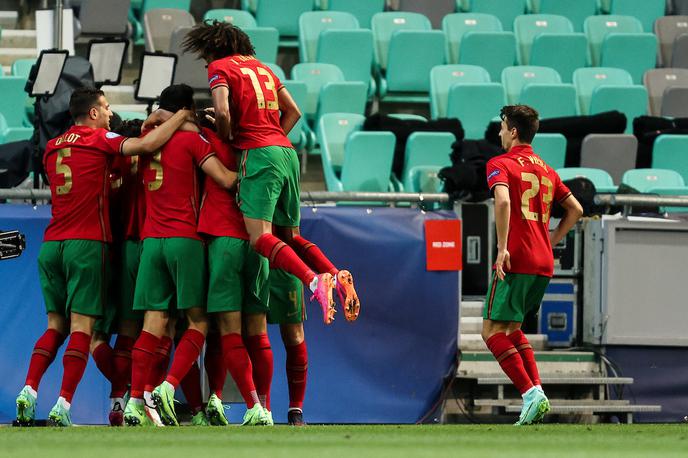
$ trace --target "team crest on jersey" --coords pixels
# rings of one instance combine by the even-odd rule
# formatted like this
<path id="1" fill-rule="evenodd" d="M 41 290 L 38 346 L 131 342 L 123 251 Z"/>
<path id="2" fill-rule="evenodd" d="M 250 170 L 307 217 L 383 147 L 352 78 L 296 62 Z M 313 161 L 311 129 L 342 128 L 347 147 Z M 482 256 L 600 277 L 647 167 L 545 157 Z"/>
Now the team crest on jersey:
<path id="1" fill-rule="evenodd" d="M 120 137 L 121 135 L 114 132 L 107 132 L 105 136 L 109 139 L 114 139 Z"/>
<path id="2" fill-rule="evenodd" d="M 487 178 L 489 180 L 499 175 L 500 174 L 500 170 L 497 169 L 490 173 Z"/>
<path id="3" fill-rule="evenodd" d="M 209 84 L 211 84 L 215 81 L 219 79 L 221 77 L 218 75 L 213 75 L 209 80 Z"/>

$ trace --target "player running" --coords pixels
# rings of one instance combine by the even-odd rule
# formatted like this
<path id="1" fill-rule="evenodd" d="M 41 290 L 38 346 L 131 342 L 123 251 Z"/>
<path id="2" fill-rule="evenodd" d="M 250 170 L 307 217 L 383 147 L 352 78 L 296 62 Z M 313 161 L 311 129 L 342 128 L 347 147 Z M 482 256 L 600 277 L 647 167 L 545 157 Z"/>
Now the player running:
<path id="1" fill-rule="evenodd" d="M 187 35 L 183 44 L 186 51 L 197 53 L 208 63 L 208 74 L 218 133 L 223 140 L 230 142 L 234 149 L 242 152 L 240 168 L 238 201 L 252 246 L 257 252 L 269 259 L 271 267 L 282 269 L 294 275 L 307 285 L 321 306 L 324 322 L 329 325 L 334 319 L 335 310 L 332 292 L 336 288 L 345 311 L 346 319 L 352 321 L 358 317 L 360 306 L 350 271 L 338 270 L 317 246 L 300 236 L 300 194 L 298 157 L 287 136 L 302 114 L 289 93 L 268 66 L 256 59 L 254 49 L 248 36 L 239 28 L 229 23 L 215 21 L 199 23 Z"/>
<path id="2" fill-rule="evenodd" d="M 504 106 L 499 114 L 502 120 L 500 134 L 502 146 L 506 153 L 491 159 L 486 168 L 488 184 L 495 197 L 495 215 L 498 249 L 493 276 L 484 307 L 482 337 L 500 365 L 523 397 L 523 406 L 517 425 L 526 425 L 541 421 L 550 408 L 549 402 L 542 388 L 533 350 L 521 328 L 524 316 L 539 309 L 546 288 L 553 273 L 553 259 L 552 246 L 557 244 L 577 222 L 582 214 L 582 207 L 554 171 L 532 150 L 531 143 L 539 127 L 538 114 L 533 108 L 524 105 Z M 566 213 L 553 233 L 549 232 L 550 211 L 553 200 L 563 206 Z"/>
<path id="3" fill-rule="evenodd" d="M 182 109 L 147 138 L 128 138 L 108 131 L 112 113 L 103 92 L 93 88 L 78 88 L 71 95 L 69 109 L 75 125 L 60 136 L 48 142 L 43 162 L 50 184 L 52 204 L 52 218 L 45 232 L 44 241 L 39 254 L 39 277 L 45 301 L 48 320 L 47 330 L 36 342 L 31 358 L 25 385 L 17 398 L 17 421 L 21 424 L 33 424 L 38 388 L 42 377 L 69 333 L 69 341 L 63 357 L 64 370 L 59 398 L 47 417 L 50 423 L 57 426 L 68 426 L 72 425 L 70 410 L 73 395 L 86 367 L 94 322 L 104 312 L 108 261 L 108 243 L 112 241 L 108 207 L 109 167 L 113 156 L 152 153 L 166 142 L 191 113 Z"/>

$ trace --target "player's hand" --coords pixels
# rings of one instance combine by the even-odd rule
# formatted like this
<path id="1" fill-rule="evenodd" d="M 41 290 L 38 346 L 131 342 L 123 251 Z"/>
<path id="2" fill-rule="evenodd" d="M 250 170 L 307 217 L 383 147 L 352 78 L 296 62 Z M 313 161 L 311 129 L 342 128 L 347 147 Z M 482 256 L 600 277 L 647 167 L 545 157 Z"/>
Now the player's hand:
<path id="1" fill-rule="evenodd" d="M 213 107 L 208 107 L 210 108 L 205 108 L 203 111 L 205 119 L 206 119 L 214 125 L 215 125 L 215 111 Z"/>
<path id="2" fill-rule="evenodd" d="M 149 115 L 142 125 L 142 131 L 150 130 L 158 126 L 172 117 L 173 113 L 163 109 L 158 109 Z"/>
<path id="3" fill-rule="evenodd" d="M 510 253 L 505 249 L 500 251 L 499 249 L 497 259 L 495 263 L 495 267 L 497 275 L 500 280 L 504 280 L 505 276 L 505 266 L 508 272 L 511 268 L 510 261 Z"/>

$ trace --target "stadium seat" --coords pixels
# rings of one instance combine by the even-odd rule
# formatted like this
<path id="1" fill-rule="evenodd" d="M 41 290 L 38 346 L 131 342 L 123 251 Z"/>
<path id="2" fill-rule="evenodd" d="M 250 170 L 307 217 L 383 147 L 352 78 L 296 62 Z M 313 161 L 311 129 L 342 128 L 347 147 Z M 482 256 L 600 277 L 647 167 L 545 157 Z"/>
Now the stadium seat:
<path id="1" fill-rule="evenodd" d="M 257 58 L 265 63 L 272 63 L 276 62 L 277 58 L 279 43 L 279 32 L 274 27 L 257 27 L 255 28 L 245 28 L 244 31 L 249 37 L 255 49 Z"/>
<path id="2" fill-rule="evenodd" d="M 33 135 L 34 131 L 33 127 L 10 127 L 8 126 L 4 116 L 0 113 L 0 144 L 2 144 L 31 139 Z"/>
<path id="3" fill-rule="evenodd" d="M 530 61 L 530 52 L 534 39 L 543 34 L 569 34 L 573 33 L 573 24 L 565 17 L 556 15 L 534 14 L 517 16 L 514 22 L 514 32 L 516 36 L 517 44 L 517 51 L 518 60 L 521 65 L 528 65 Z"/>
<path id="4" fill-rule="evenodd" d="M 505 31 L 513 31 L 514 20 L 518 16 L 526 13 L 526 0 L 470 0 L 470 11 L 474 13 L 484 13 L 491 14 L 499 18 L 499 19 Z"/>
<path id="5" fill-rule="evenodd" d="M 572 84 L 528 84 L 522 89 L 518 99 L 518 103 L 528 105 L 534 107 L 539 113 L 540 119 L 573 116 L 577 115 L 577 96 L 575 88 Z"/>
<path id="6" fill-rule="evenodd" d="M 341 170 L 340 191 L 347 192 L 385 192 L 389 191 L 392 164 L 396 139 L 392 132 L 351 132 L 344 145 L 344 160 Z"/>
<path id="7" fill-rule="evenodd" d="M 447 105 L 447 118 L 458 118 L 461 122 L 465 131 L 465 139 L 483 139 L 488 125 L 494 118 L 498 117 L 501 109 L 505 105 L 506 99 L 503 86 L 498 83 L 457 83 L 450 88 Z"/>
<path id="8" fill-rule="evenodd" d="M 674 42 L 672 50 L 671 68 L 688 68 L 688 30 L 687 33 L 678 36 Z"/>
<path id="9" fill-rule="evenodd" d="M 681 175 L 677 172 L 673 170 L 656 168 L 640 169 L 628 170 L 623 176 L 622 183 L 632 187 L 640 192 L 645 193 L 650 192 L 650 189 L 662 188 L 666 187 L 673 188 L 685 187 L 685 183 Z"/>
<path id="10" fill-rule="evenodd" d="M 598 193 L 615 193 L 618 187 L 614 185 L 613 179 L 609 173 L 604 170 L 592 168 L 576 167 L 559 168 L 556 171 L 562 181 L 565 181 L 577 178 L 587 178 L 593 183 Z"/>
<path id="11" fill-rule="evenodd" d="M 657 38 L 653 33 L 633 34 L 612 33 L 608 35 L 604 40 L 602 45 L 600 66 L 605 67 L 609 67 L 622 68 L 628 71 L 631 75 L 635 84 L 641 84 L 645 72 L 650 69 L 654 69 L 656 65 L 658 45 Z"/>
<path id="12" fill-rule="evenodd" d="M 417 13 L 393 12 L 385 12 L 375 14 L 372 19 L 372 30 L 375 42 L 375 57 L 377 65 L 384 71 L 387 67 L 387 60 L 391 37 L 395 32 L 403 30 L 428 31 L 432 29 L 431 23 L 427 17 Z"/>
<path id="13" fill-rule="evenodd" d="M 672 0 L 672 14 L 681 15 L 688 15 L 688 0 Z"/>
<path id="14" fill-rule="evenodd" d="M 253 14 L 255 15 L 255 14 L 257 10 L 257 5 L 259 0 L 241 0 L 241 6 L 242 10 L 248 11 Z"/>
<path id="15" fill-rule="evenodd" d="M 660 116 L 662 112 L 662 101 L 665 90 L 670 87 L 688 87 L 688 69 L 677 69 L 669 68 L 667 69 L 657 69 L 649 70 L 644 76 L 644 84 L 648 91 L 650 99 L 650 115 L 655 116 Z"/>
<path id="16" fill-rule="evenodd" d="M 530 84 L 561 84 L 561 77 L 556 71 L 550 68 L 530 66 L 513 66 L 505 68 L 502 72 L 501 79 L 504 86 L 507 97 L 507 103 L 512 104 L 518 103 L 519 98 L 524 87 Z"/>
<path id="17" fill-rule="evenodd" d="M 292 80 L 301 81 L 305 83 L 307 87 L 307 99 L 305 104 L 302 108 L 302 112 L 311 120 L 314 118 L 318 107 L 318 101 L 322 87 L 326 84 L 332 82 L 344 82 L 344 76 L 339 68 L 331 64 L 311 63 L 301 63 L 295 65 L 292 69 Z"/>
<path id="18" fill-rule="evenodd" d="M 458 63 L 464 65 L 476 65 L 484 67 L 490 75 L 492 81 L 500 81 L 501 75 L 504 68 L 515 65 L 516 61 L 516 44 L 515 35 L 511 32 L 469 32 L 462 38 L 460 47 Z"/>
<path id="19" fill-rule="evenodd" d="M 402 92 L 425 93 L 426 97 L 430 90 L 430 72 L 434 66 L 445 64 L 445 35 L 440 31 L 423 31 L 403 30 L 394 33 L 390 41 L 387 66 L 384 77 L 379 80 L 378 89 L 381 98 L 385 98 L 388 93 Z"/>
<path id="20" fill-rule="evenodd" d="M 356 30 L 326 30 L 321 33 L 318 42 L 318 51 L 316 57 L 316 62 L 333 64 L 338 66 L 342 72 L 346 81 L 359 81 L 365 83 L 368 88 L 368 94 L 371 98 L 376 90 L 376 85 L 372 76 L 372 67 L 374 59 L 374 49 L 372 32 L 366 28 Z"/>
<path id="21" fill-rule="evenodd" d="M 662 98 L 661 107 L 661 116 L 666 117 L 684 118 L 688 117 L 688 87 L 670 87 L 665 90 Z"/>
<path id="22" fill-rule="evenodd" d="M 536 14 L 551 14 L 564 16 L 568 18 L 573 25 L 575 32 L 582 32 L 585 19 L 589 16 L 595 15 L 597 8 L 597 0 L 577 0 L 573 1 L 551 0 L 532 0 L 532 12 Z"/>
<path id="23" fill-rule="evenodd" d="M 118 37 L 122 38 L 126 37 L 129 31 L 128 19 L 131 0 L 90 0 L 88 1 L 82 1 L 79 13 L 79 22 L 81 29 L 81 36 L 90 38 L 97 37 Z"/>
<path id="24" fill-rule="evenodd" d="M 423 122 L 427 122 L 427 120 L 424 116 L 416 114 L 408 113 L 390 113 L 389 116 L 393 118 L 404 120 L 410 120 Z"/>
<path id="25" fill-rule="evenodd" d="M 455 13 L 446 15 L 442 22 L 442 28 L 447 38 L 447 62 L 453 64 L 458 63 L 461 40 L 464 35 L 470 32 L 502 32 L 503 30 L 498 18 L 492 15 L 479 13 Z"/>
<path id="26" fill-rule="evenodd" d="M 682 177 L 684 182 L 688 183 L 688 135 L 660 135 L 654 142 L 652 154 L 652 168 L 669 169 L 678 172 Z"/>
<path id="27" fill-rule="evenodd" d="M 432 68 L 430 76 L 430 108 L 432 119 L 442 118 L 447 116 L 447 104 L 449 91 L 452 85 L 459 83 L 490 83 L 490 76 L 484 68 L 470 65 L 442 65 Z"/>
<path id="28" fill-rule="evenodd" d="M 579 113 L 584 115 L 590 113 L 590 102 L 593 92 L 597 87 L 609 85 L 618 86 L 629 86 L 633 85 L 633 81 L 629 73 L 623 69 L 595 67 L 597 68 L 582 68 L 575 71 L 573 77 L 573 82 L 578 94 L 579 108 Z"/>
<path id="29" fill-rule="evenodd" d="M 672 57 L 676 39 L 683 34 L 688 34 L 688 16 L 667 16 L 656 19 L 654 32 L 660 43 L 660 50 L 658 62 L 660 67 L 672 67 Z M 684 50 L 683 52 L 688 52 Z"/>
<path id="30" fill-rule="evenodd" d="M 190 11 L 191 0 L 143 0 L 140 12 L 139 20 L 140 19 L 143 21 L 147 12 L 154 9 L 173 9 L 182 10 L 188 12 Z"/>
<path id="31" fill-rule="evenodd" d="M 429 18 L 434 28 L 440 28 L 443 18 L 447 15 L 455 12 L 456 8 L 456 0 L 436 0 L 432 1 L 422 0 L 397 0 L 397 10 L 402 11 L 421 13 Z"/>
<path id="32" fill-rule="evenodd" d="M 218 20 L 218 21 L 231 23 L 243 29 L 248 27 L 253 28 L 257 27 L 257 22 L 252 14 L 244 10 L 228 9 L 211 9 L 204 14 L 203 21 L 209 21 Z"/>
<path id="33" fill-rule="evenodd" d="M 24 78 L 28 78 L 30 71 L 32 66 L 36 63 L 37 59 L 17 59 L 12 63 L 11 70 L 11 76 L 19 76 Z"/>
<path id="34" fill-rule="evenodd" d="M 602 45 L 608 34 L 622 34 L 643 33 L 642 25 L 638 19 L 628 16 L 599 16 L 592 16 L 587 18 L 584 23 L 584 30 L 588 39 L 591 57 L 591 62 L 592 66 L 600 66 Z"/>
<path id="35" fill-rule="evenodd" d="M 327 0 L 327 9 L 331 11 L 344 11 L 353 14 L 358 20 L 360 27 L 370 29 L 371 25 L 372 17 L 376 14 L 384 11 L 386 0 Z"/>
<path id="36" fill-rule="evenodd" d="M 300 151 L 306 149 L 311 146 L 312 141 L 311 139 L 310 130 L 302 117 L 296 123 L 288 135 L 289 140 L 297 151 Z M 282 82 L 285 88 L 289 93 L 296 104 L 301 109 L 305 105 L 307 94 L 307 88 L 305 83 L 299 81 L 287 80 Z"/>
<path id="37" fill-rule="evenodd" d="M 654 29 L 654 24 L 656 19 L 665 15 L 666 4 L 666 0 L 613 0 L 611 3 L 610 14 L 615 15 L 624 15 L 636 17 L 642 24 L 644 31 L 651 33 Z"/>
<path id="38" fill-rule="evenodd" d="M 275 63 L 266 63 L 266 64 L 273 72 L 281 82 L 283 82 L 287 79 L 284 71 L 280 66 Z"/>
<path id="39" fill-rule="evenodd" d="M 581 33 L 575 33 L 571 34 L 542 34 L 536 37 L 530 52 L 530 65 L 554 68 L 560 75 L 564 83 L 571 83 L 573 73 L 576 69 L 586 67 L 588 58 L 588 44 L 585 35 Z"/>
<path id="40" fill-rule="evenodd" d="M 152 52 L 154 51 L 169 52 L 171 41 L 171 34 L 179 27 L 192 26 L 196 23 L 193 17 L 187 10 L 162 8 L 149 10 L 144 13 L 144 20 L 145 46 L 147 51 Z"/>
<path id="41" fill-rule="evenodd" d="M 583 113 L 591 115 L 614 110 L 621 112 L 627 117 L 627 123 L 625 133 L 629 134 L 633 133 L 633 120 L 637 117 L 646 115 L 649 103 L 647 89 L 641 85 L 634 85 L 632 86 L 600 86 L 594 89 L 590 100 L 589 113 Z"/>
<path id="42" fill-rule="evenodd" d="M 206 62 L 198 57 L 195 53 L 187 53 L 182 50 L 182 43 L 191 27 L 187 26 L 175 29 L 170 38 L 170 52 L 177 55 L 177 60 L 175 70 L 173 84 L 186 84 L 197 90 L 208 91 L 208 76 L 206 68 Z"/>
<path id="43" fill-rule="evenodd" d="M 408 138 L 405 151 L 403 172 L 401 178 L 404 192 L 422 192 L 417 188 L 420 182 L 419 175 L 428 172 L 432 174 L 434 169 L 435 176 L 440 168 L 451 165 L 450 154 L 452 151 L 452 145 L 456 140 L 453 134 L 440 132 L 414 132 Z"/>
<path id="44" fill-rule="evenodd" d="M 581 148 L 581 162 L 579 166 L 589 168 L 598 168 L 607 171 L 612 177 L 615 182 L 620 182 L 624 173 L 627 171 L 635 168 L 637 153 L 638 140 L 633 135 L 625 134 L 589 134 L 583 140 Z"/>
<path id="45" fill-rule="evenodd" d="M 28 96 L 24 91 L 24 87 L 26 82 L 26 78 L 15 76 L 5 76 L 0 78 L 0 94 L 4 94 L 0 99 L 0 112 L 4 117 L 8 128 L 32 127 L 28 121 L 25 110 Z"/>
<path id="46" fill-rule="evenodd" d="M 302 13 L 312 11 L 314 6 L 314 0 L 292 0 L 288 1 L 280 0 L 260 0 L 257 4 L 255 14 L 257 23 L 259 27 L 272 27 L 278 30 L 281 39 L 284 37 L 294 37 L 298 36 L 299 30 L 299 18 Z M 298 43 L 284 40 L 284 44 L 289 45 L 295 45 Z"/>
<path id="47" fill-rule="evenodd" d="M 549 167 L 556 170 L 564 167 L 565 161 L 567 141 L 565 137 L 561 134 L 536 134 L 532 143 L 532 146 L 535 153 L 540 156 Z"/>
<path id="48" fill-rule="evenodd" d="M 117 113 L 123 121 L 124 120 L 128 120 L 137 119 L 144 120 L 147 118 L 147 114 L 145 112 L 129 111 L 117 111 Z"/>
<path id="49" fill-rule="evenodd" d="M 315 62 L 317 56 L 318 42 L 321 32 L 330 29 L 346 30 L 347 29 L 358 29 L 359 25 L 355 16 L 347 12 L 331 11 L 310 11 L 302 14 L 299 19 L 299 52 L 300 62 Z"/>
<path id="50" fill-rule="evenodd" d="M 341 190 L 341 184 L 339 181 L 339 176 L 344 160 L 344 145 L 349 135 L 353 132 L 360 129 L 365 119 L 362 115 L 346 113 L 329 113 L 320 118 L 317 128 L 317 136 L 321 149 L 322 163 L 326 186 L 328 191 L 336 191 Z"/>

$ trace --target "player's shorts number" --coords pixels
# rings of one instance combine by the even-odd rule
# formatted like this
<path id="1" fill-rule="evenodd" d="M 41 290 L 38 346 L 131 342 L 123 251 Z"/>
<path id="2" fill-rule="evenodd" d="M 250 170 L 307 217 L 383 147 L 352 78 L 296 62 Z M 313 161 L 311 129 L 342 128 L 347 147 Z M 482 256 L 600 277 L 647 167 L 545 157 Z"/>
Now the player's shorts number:
<path id="1" fill-rule="evenodd" d="M 522 172 L 521 175 L 522 180 L 531 184 L 531 188 L 527 190 L 522 194 L 521 203 L 522 214 L 524 219 L 532 221 L 537 221 L 541 219 L 543 223 L 547 223 L 549 220 L 550 209 L 553 198 L 553 185 L 549 177 L 543 176 L 539 179 L 537 175 L 529 172 Z M 542 195 L 542 201 L 545 206 L 545 211 L 541 216 L 536 212 L 530 211 L 530 200 L 537 196 L 540 192 L 540 184 L 547 189 L 546 193 Z"/>
<path id="2" fill-rule="evenodd" d="M 159 150 L 152 158 L 150 163 L 150 167 L 155 173 L 155 180 L 148 183 L 148 191 L 157 191 L 162 186 L 163 178 L 163 169 L 161 163 L 161 153 Z"/>
<path id="3" fill-rule="evenodd" d="M 241 68 L 242 74 L 249 76 L 256 95 L 257 103 L 259 109 L 276 110 L 280 109 L 277 99 L 277 93 L 272 75 L 265 68 L 257 67 L 258 74 L 267 77 L 267 81 L 262 82 L 265 88 L 273 93 L 273 100 L 266 103 L 264 91 L 263 90 L 256 74 L 252 69 L 246 68 Z"/>
<path id="4" fill-rule="evenodd" d="M 69 193 L 72 187 L 72 173 L 71 168 L 67 165 L 63 163 L 64 158 L 71 156 L 71 148 L 63 148 L 58 151 L 56 163 L 56 173 L 60 174 L 64 176 L 64 185 L 57 186 L 56 190 L 58 195 L 63 195 Z"/>

